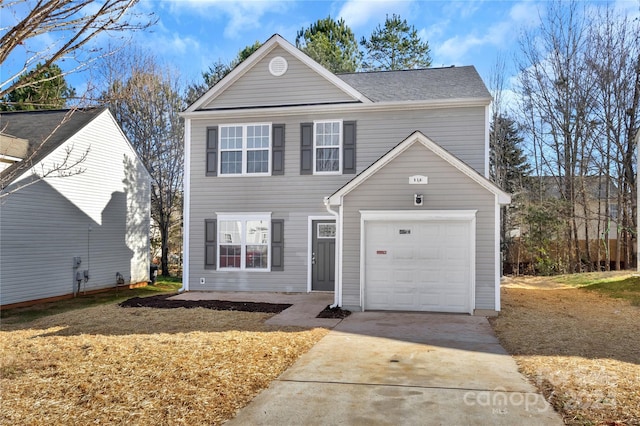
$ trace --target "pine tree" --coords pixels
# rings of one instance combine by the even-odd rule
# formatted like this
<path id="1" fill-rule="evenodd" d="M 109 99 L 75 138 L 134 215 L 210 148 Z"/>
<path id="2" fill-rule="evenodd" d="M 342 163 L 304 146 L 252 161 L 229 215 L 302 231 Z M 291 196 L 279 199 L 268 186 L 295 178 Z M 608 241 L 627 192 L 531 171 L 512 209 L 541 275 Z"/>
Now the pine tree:
<path id="1" fill-rule="evenodd" d="M 358 44 L 352 30 L 348 27 L 343 19 L 335 20 L 329 16 L 314 23 L 307 28 L 298 31 L 296 39 L 296 46 L 310 56 L 310 57 L 333 73 L 355 72 L 359 66 L 361 61 L 361 54 L 358 48 Z"/>
<path id="2" fill-rule="evenodd" d="M 398 15 L 393 14 L 391 18 L 387 15 L 383 28 L 379 24 L 368 39 L 363 37 L 360 43 L 366 50 L 363 65 L 363 69 L 372 71 L 383 70 L 400 70 L 426 68 L 431 65 L 430 49 L 428 43 L 421 40 L 415 27 L 410 25 Z"/>
<path id="3" fill-rule="evenodd" d="M 37 64 L 36 69 L 28 72 L 20 76 L 19 80 L 34 80 L 31 84 L 27 86 L 20 87 L 8 93 L 0 106 L 1 110 L 36 110 L 57 109 L 64 108 L 68 99 L 75 96 L 75 90 L 67 84 L 60 68 L 56 64 L 52 65 L 47 69 L 43 69 L 43 64 Z"/>

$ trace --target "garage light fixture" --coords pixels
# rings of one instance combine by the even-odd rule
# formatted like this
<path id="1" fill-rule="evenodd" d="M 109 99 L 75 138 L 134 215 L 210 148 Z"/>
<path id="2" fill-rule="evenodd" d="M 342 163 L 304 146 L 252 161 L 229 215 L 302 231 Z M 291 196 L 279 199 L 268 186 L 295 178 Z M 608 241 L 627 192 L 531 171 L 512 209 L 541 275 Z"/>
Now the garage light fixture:
<path id="1" fill-rule="evenodd" d="M 423 204 L 423 194 L 414 194 L 414 205 L 417 206 L 422 206 Z"/>

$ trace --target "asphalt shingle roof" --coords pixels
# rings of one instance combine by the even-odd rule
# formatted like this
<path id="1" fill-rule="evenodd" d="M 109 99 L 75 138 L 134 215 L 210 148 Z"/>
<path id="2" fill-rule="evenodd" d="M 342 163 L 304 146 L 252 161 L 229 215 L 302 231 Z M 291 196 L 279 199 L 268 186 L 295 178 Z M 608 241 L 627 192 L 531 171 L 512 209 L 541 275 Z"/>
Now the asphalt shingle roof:
<path id="1" fill-rule="evenodd" d="M 106 109 L 104 108 L 91 108 L 87 109 L 79 109 L 24 111 L 2 112 L 0 116 L 0 130 L 5 134 L 28 140 L 29 146 L 27 156 L 37 150 L 30 164 L 35 164 L 42 160 L 65 141 L 85 126 Z M 18 168 L 25 168 L 30 165 L 19 162 L 2 171 L 3 176 L 15 173 Z"/>
<path id="2" fill-rule="evenodd" d="M 337 74 L 338 77 L 357 90 L 374 102 L 399 101 L 439 100 L 469 98 L 492 98 L 474 66 L 462 66 L 460 67 L 434 68 L 414 70 L 367 72 L 344 74 Z"/>

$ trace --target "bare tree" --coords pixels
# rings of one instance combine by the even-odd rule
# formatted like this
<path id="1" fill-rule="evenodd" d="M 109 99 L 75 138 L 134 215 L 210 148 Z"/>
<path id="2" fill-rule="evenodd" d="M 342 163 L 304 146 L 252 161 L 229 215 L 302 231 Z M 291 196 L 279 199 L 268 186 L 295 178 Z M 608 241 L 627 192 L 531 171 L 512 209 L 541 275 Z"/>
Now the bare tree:
<path id="1" fill-rule="evenodd" d="M 0 84 L 0 98 L 17 89 L 30 86 L 53 64 L 63 59 L 76 65 L 64 71 L 63 75 L 85 68 L 97 58 L 109 53 L 101 50 L 91 43 L 99 35 L 105 32 L 123 34 L 130 30 L 144 29 L 152 24 L 151 16 L 133 13 L 132 8 L 139 0 L 106 0 L 98 3 L 92 0 L 5 0 L 0 3 L 0 13 L 2 17 L 2 25 L 12 25 L 0 28 L 0 65 L 11 61 L 12 68 L 3 67 L 3 75 Z M 19 76 L 31 70 L 36 70 L 29 74 L 29 78 L 17 80 Z M 49 38 L 45 44 L 39 39 L 43 34 Z M 42 64 L 39 70 L 35 69 L 37 62 Z"/>
<path id="2" fill-rule="evenodd" d="M 186 107 L 185 102 L 180 93 L 180 85 L 175 73 L 159 64 L 153 56 L 131 49 L 107 59 L 102 67 L 105 71 L 106 88 L 102 96 L 102 101 L 108 104 L 116 119 L 133 145 L 152 178 L 151 205 L 151 216 L 160 234 L 161 246 L 161 266 L 163 275 L 169 275 L 169 246 L 172 229 L 181 224 L 181 213 L 183 170 L 183 124 L 178 114 Z"/>
<path id="3" fill-rule="evenodd" d="M 554 2 L 549 4 L 539 29 L 532 33 L 524 34 L 521 41 L 520 84 L 526 128 L 538 143 L 537 150 L 540 157 L 542 174 L 553 176 L 558 193 L 566 208 L 561 214 L 567 225 L 565 238 L 568 243 L 566 260 L 570 271 L 580 270 L 583 257 L 579 238 L 580 214 L 577 209 L 583 193 L 582 178 L 588 175 L 591 155 L 590 144 L 593 131 L 593 82 L 587 70 L 585 57 L 588 25 L 585 14 L 578 9 L 578 2 Z"/>
<path id="4" fill-rule="evenodd" d="M 612 6 L 608 5 L 600 9 L 598 24 L 593 26 L 591 31 L 588 61 L 590 71 L 594 74 L 597 88 L 597 118 L 600 128 L 600 136 L 597 146 L 599 152 L 598 161 L 598 169 L 603 181 L 604 197 L 608 202 L 604 205 L 600 217 L 603 223 L 602 244 L 609 259 L 609 231 L 611 226 L 615 226 L 615 268 L 620 269 L 623 263 L 628 269 L 632 262 L 631 256 L 633 245 L 632 241 L 637 227 L 636 203 L 635 154 L 636 144 L 634 140 L 640 124 L 638 116 L 640 97 L 640 23 L 637 19 L 632 21 L 626 16 L 615 12 Z"/>

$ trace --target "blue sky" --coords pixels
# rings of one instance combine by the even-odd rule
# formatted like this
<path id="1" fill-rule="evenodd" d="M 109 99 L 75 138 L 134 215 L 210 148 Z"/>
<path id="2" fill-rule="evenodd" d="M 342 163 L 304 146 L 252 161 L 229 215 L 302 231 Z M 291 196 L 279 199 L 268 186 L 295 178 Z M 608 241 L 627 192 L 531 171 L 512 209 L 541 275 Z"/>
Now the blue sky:
<path id="1" fill-rule="evenodd" d="M 489 74 L 498 54 L 508 54 L 515 46 L 518 32 L 538 25 L 540 3 L 531 1 L 419 1 L 415 0 L 281 1 L 248 0 L 242 1 L 215 0 L 143 0 L 142 9 L 155 12 L 160 21 L 148 33 L 136 35 L 136 41 L 176 66 L 186 79 L 195 79 L 212 63 L 219 60 L 227 62 L 234 58 L 239 50 L 256 41 L 264 41 L 276 32 L 294 44 L 297 31 L 326 16 L 344 19 L 359 39 L 370 35 L 377 25 L 383 23 L 387 14 L 398 14 L 416 27 L 421 37 L 429 43 L 431 48 L 432 66 L 475 65 L 485 78 Z"/>
<path id="2" fill-rule="evenodd" d="M 238 51 L 256 41 L 264 42 L 276 32 L 294 44 L 297 31 L 324 17 L 343 18 L 354 32 L 358 40 L 369 36 L 376 26 L 384 23 L 386 15 L 398 14 L 417 29 L 422 39 L 428 42 L 431 48 L 432 66 L 475 65 L 487 84 L 498 55 L 505 57 L 508 77 L 516 73 L 508 67 L 517 51 L 519 33 L 538 27 L 546 7 L 545 0 L 465 0 L 443 1 L 421 0 L 346 0 L 340 1 L 264 0 L 141 0 L 134 10 L 141 12 L 153 12 L 158 23 L 145 31 L 132 34 L 131 38 L 136 45 L 152 52 L 161 60 L 178 70 L 185 84 L 199 80 L 203 71 L 216 61 L 230 62 Z M 622 9 L 637 17 L 639 13 L 640 0 L 611 0 L 617 9 Z M 81 93 L 86 85 L 87 73 L 68 76 L 67 80 Z M 2 65 L 2 79 L 6 78 L 18 62 L 7 60 Z M 10 25 L 11 16 L 5 10 L 0 19 L 2 26 Z M 50 42 L 50 35 L 43 35 L 39 41 L 45 45 Z M 586 1 L 580 2 L 587 5 L 603 4 L 601 1 Z M 98 42 L 105 44 L 111 38 L 104 34 Z"/>

